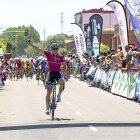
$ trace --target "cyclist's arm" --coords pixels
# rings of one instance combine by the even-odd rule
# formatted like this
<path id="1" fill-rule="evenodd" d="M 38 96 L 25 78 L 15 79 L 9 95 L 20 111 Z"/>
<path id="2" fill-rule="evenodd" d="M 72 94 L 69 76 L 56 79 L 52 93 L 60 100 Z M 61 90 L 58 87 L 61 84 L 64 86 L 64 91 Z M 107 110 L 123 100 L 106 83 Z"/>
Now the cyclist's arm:
<path id="1" fill-rule="evenodd" d="M 44 54 L 44 50 L 39 47 L 35 45 L 30 42 L 29 43 L 27 39 L 28 44 L 34 48 L 36 50 L 43 54 Z"/>

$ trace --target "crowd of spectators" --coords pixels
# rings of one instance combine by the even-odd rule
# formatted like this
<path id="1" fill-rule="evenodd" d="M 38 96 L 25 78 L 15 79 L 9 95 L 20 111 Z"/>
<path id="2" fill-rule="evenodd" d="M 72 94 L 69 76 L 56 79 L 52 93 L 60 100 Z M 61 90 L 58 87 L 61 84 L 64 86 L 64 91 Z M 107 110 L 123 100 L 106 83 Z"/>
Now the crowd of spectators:
<path id="1" fill-rule="evenodd" d="M 81 77 L 83 71 L 85 71 L 87 73 L 91 66 L 95 67 L 97 66 L 104 70 L 114 69 L 115 70 L 122 70 L 122 72 L 138 72 L 140 69 L 140 51 L 139 53 L 137 46 L 133 47 L 129 45 L 125 46 L 126 56 L 124 56 L 121 45 L 119 45 L 116 53 L 114 49 L 113 49 L 106 51 L 100 51 L 100 53 L 96 58 L 94 55 L 90 57 L 88 56 L 88 52 L 85 52 L 83 56 L 83 58 L 82 62 L 78 56 L 78 54 L 68 55 L 68 57 L 70 60 L 71 61 L 72 73 L 74 77 Z M 85 79 L 86 81 L 86 78 Z"/>
<path id="2" fill-rule="evenodd" d="M 11 72 L 8 70 L 9 62 L 7 59 L 3 59 L 1 56 L 0 61 L 0 86 L 4 86 L 5 85 L 4 81 L 6 81 L 8 74 L 9 73 Z"/>

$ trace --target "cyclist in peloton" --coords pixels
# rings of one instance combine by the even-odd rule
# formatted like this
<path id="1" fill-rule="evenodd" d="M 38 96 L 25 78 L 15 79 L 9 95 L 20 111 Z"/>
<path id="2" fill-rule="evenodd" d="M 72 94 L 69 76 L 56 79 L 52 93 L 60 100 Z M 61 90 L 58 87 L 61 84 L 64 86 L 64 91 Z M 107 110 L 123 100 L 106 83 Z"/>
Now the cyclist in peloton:
<path id="1" fill-rule="evenodd" d="M 44 57 L 44 59 L 40 61 L 40 76 L 43 70 L 44 74 L 45 72 L 45 79 L 46 79 L 48 71 L 47 70 L 47 61 Z"/>
<path id="2" fill-rule="evenodd" d="M 67 65 L 66 64 L 64 58 L 64 56 L 58 53 L 59 45 L 56 43 L 52 44 L 50 47 L 52 51 L 52 52 L 47 51 L 40 48 L 31 43 L 29 39 L 27 41 L 29 44 L 30 45 L 36 50 L 40 52 L 45 55 L 46 55 L 48 61 L 49 69 L 48 78 L 48 82 L 54 82 L 54 78 L 55 79 L 60 83 L 59 92 L 57 96 L 57 102 L 60 102 L 61 100 L 61 95 L 64 89 L 63 82 L 64 84 L 64 78 L 63 80 L 61 73 L 60 75 L 60 70 L 61 64 Z M 46 114 L 49 114 L 49 105 L 50 97 L 52 90 L 52 86 L 53 85 L 49 84 L 47 86 L 46 102 Z"/>
<path id="3" fill-rule="evenodd" d="M 21 64 L 22 66 L 21 59 L 20 58 L 16 58 L 15 63 L 15 65 L 16 75 L 18 70 L 19 70 L 19 76 L 20 78 L 21 68 Z"/>

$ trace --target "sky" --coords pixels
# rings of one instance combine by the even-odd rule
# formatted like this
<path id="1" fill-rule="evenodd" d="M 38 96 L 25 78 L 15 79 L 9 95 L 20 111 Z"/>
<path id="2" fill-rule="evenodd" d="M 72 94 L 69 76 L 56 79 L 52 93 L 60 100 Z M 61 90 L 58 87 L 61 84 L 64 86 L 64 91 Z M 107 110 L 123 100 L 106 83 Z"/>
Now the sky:
<path id="1" fill-rule="evenodd" d="M 0 32 L 1 32 L 7 28 L 11 27 L 15 27 L 22 26 L 22 25 L 29 26 L 31 25 L 39 32 L 41 40 L 44 40 L 44 36 L 43 32 L 45 29 L 45 40 L 49 35 L 53 35 L 61 33 L 61 12 L 63 12 L 63 22 L 63 33 L 70 35 L 72 34 L 71 29 L 71 25 L 74 21 L 74 14 L 82 11 L 82 9 L 87 9 L 85 10 L 93 9 L 98 8 L 96 9 L 103 7 L 105 11 L 106 10 L 112 10 L 105 4 L 110 0 L 0 0 L 0 28 L 1 26 Z M 123 0 L 118 1 L 123 2 Z"/>

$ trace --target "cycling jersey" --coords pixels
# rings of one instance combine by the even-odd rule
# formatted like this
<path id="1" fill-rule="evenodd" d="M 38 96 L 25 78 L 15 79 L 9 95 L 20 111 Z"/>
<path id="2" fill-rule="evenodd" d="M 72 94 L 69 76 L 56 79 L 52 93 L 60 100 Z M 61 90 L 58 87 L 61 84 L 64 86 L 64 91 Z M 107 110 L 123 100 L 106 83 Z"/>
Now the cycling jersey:
<path id="1" fill-rule="evenodd" d="M 28 62 L 28 64 L 25 60 L 25 65 L 27 68 L 27 65 L 30 66 L 32 65 L 31 61 Z"/>
<path id="2" fill-rule="evenodd" d="M 34 61 L 34 65 L 36 69 L 37 68 L 39 64 L 40 61 L 38 59 Z"/>
<path id="3" fill-rule="evenodd" d="M 48 59 L 49 71 L 53 71 L 60 72 L 61 62 L 65 62 L 64 57 L 64 56 L 58 53 L 59 54 L 55 55 L 51 52 L 44 50 L 44 54 L 46 55 L 47 59 Z"/>
<path id="4" fill-rule="evenodd" d="M 17 67 L 21 67 L 21 60 L 17 61 L 16 60 Z"/>
<path id="5" fill-rule="evenodd" d="M 43 63 L 43 61 L 41 61 L 40 64 L 41 69 L 45 72 L 46 72 L 47 68 L 46 70 L 47 62 Z"/>
<path id="6" fill-rule="evenodd" d="M 70 60 L 68 60 L 66 61 L 67 67 L 70 67 Z"/>

